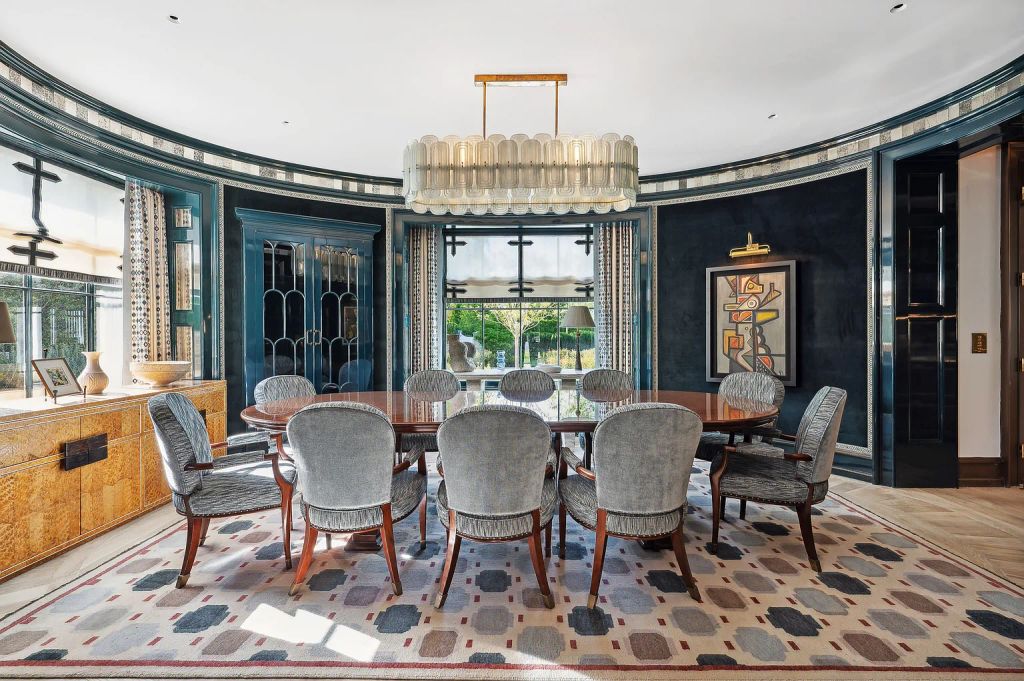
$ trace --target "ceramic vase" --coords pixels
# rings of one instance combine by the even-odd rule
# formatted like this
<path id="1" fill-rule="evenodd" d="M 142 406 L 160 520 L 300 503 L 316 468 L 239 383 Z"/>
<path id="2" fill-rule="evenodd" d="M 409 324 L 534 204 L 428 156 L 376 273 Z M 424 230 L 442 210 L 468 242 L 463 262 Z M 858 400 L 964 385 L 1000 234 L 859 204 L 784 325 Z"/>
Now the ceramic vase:
<path id="1" fill-rule="evenodd" d="M 102 369 L 99 364 L 100 351 L 86 351 L 82 353 L 86 359 L 86 365 L 83 371 L 78 377 L 78 381 L 85 391 L 87 395 L 101 395 L 109 383 L 109 377 Z"/>

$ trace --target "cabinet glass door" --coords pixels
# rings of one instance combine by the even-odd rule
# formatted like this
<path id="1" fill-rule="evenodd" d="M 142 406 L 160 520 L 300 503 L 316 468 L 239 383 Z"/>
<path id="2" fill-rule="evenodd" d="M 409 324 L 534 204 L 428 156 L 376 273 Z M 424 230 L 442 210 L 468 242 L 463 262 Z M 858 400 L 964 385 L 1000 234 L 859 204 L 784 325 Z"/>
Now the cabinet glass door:
<path id="1" fill-rule="evenodd" d="M 310 298 L 305 274 L 306 264 L 307 244 L 301 241 L 284 241 L 263 239 L 263 281 L 261 322 L 262 328 L 262 358 L 265 377 L 277 375 L 307 375 L 309 340 L 313 333 L 307 302 Z"/>
<path id="2" fill-rule="evenodd" d="M 313 346 L 313 355 L 316 377 L 314 382 L 320 392 L 349 392 L 369 389 L 371 363 L 360 351 L 363 344 L 363 320 L 359 302 L 362 295 L 366 276 L 364 257 L 359 249 L 325 240 L 315 240 L 315 263 L 317 269 L 318 303 L 316 307 L 316 339 Z"/>

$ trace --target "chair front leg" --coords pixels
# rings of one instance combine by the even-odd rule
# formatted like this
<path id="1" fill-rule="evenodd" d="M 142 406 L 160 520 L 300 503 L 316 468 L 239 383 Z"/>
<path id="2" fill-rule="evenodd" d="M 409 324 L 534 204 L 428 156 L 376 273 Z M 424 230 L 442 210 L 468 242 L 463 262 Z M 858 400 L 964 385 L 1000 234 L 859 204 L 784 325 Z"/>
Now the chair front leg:
<path id="1" fill-rule="evenodd" d="M 208 532 L 210 522 L 210 518 L 204 518 L 202 522 L 200 539 L 199 541 L 199 545 L 202 546 L 204 545 Z"/>
<path id="2" fill-rule="evenodd" d="M 698 602 L 703 602 L 699 589 L 691 571 L 685 549 L 685 539 L 682 528 L 682 520 L 680 524 L 671 536 L 673 550 L 683 578 L 688 587 L 688 592 L 692 599 Z"/>
<path id="3" fill-rule="evenodd" d="M 291 546 L 292 507 L 293 485 L 282 485 L 281 492 L 282 499 L 281 512 L 283 532 L 283 545 L 286 569 L 291 569 L 292 565 Z"/>
<path id="4" fill-rule="evenodd" d="M 740 519 L 744 519 L 745 521 L 747 500 L 742 498 L 740 501 L 740 511 L 739 515 Z"/>
<path id="5" fill-rule="evenodd" d="M 711 473 L 709 477 L 712 494 L 712 536 L 709 549 L 712 554 L 716 554 L 718 546 L 719 528 L 722 515 L 722 509 L 724 505 L 724 499 L 721 494 L 720 487 L 721 478 L 727 468 L 728 462 L 729 450 L 733 448 L 728 446 L 723 450 L 723 454 L 719 468 Z"/>
<path id="6" fill-rule="evenodd" d="M 420 550 L 426 549 L 427 514 L 427 501 L 428 497 L 425 493 L 419 505 L 419 521 L 420 543 Z"/>
<path id="7" fill-rule="evenodd" d="M 294 596 L 300 591 L 313 558 L 317 537 L 318 530 L 309 523 L 308 519 L 305 520 L 305 532 L 302 551 L 296 571 L 295 577 L 292 585 L 289 591 L 289 596 Z"/>
<path id="8" fill-rule="evenodd" d="M 549 558 L 551 556 L 552 530 L 553 521 L 551 521 L 544 527 L 544 552 L 545 558 Z"/>
<path id="9" fill-rule="evenodd" d="M 795 506 L 799 520 L 803 541 L 812 569 L 819 573 L 822 571 L 820 562 L 818 558 L 814 541 L 811 520 L 811 505 L 809 502 Z"/>
<path id="10" fill-rule="evenodd" d="M 394 537 L 390 503 L 381 505 L 382 519 L 381 531 L 382 539 L 382 545 L 388 569 L 393 585 L 393 590 L 396 596 L 400 596 L 403 592 L 397 564 L 397 558 L 394 543 Z"/>
<path id="11" fill-rule="evenodd" d="M 543 596 L 545 606 L 549 609 L 554 608 L 554 600 L 547 580 L 543 557 L 543 550 L 541 544 L 540 510 L 532 511 L 533 522 L 532 533 L 528 540 L 531 558 L 540 589 Z"/>
<path id="12" fill-rule="evenodd" d="M 440 589 L 435 600 L 435 607 L 439 609 L 444 605 L 454 574 L 462 538 L 458 535 L 456 524 L 457 520 L 455 511 L 449 508 L 448 538 L 446 555 L 440 585 Z"/>
<path id="13" fill-rule="evenodd" d="M 205 519 L 188 516 L 187 525 L 186 545 L 184 554 L 182 567 L 176 582 L 176 588 L 182 588 L 186 585 L 197 554 L 198 547 L 202 537 L 202 527 Z"/>
<path id="14" fill-rule="evenodd" d="M 607 539 L 607 512 L 603 509 L 599 508 L 597 511 L 597 522 L 595 544 L 595 552 L 590 592 L 588 600 L 588 609 L 592 609 L 596 607 L 603 570 L 603 563 L 606 551 Z"/>
<path id="15" fill-rule="evenodd" d="M 566 507 L 560 500 L 559 507 L 559 556 L 563 561 L 565 558 L 565 553 L 566 535 L 567 531 L 566 526 Z"/>

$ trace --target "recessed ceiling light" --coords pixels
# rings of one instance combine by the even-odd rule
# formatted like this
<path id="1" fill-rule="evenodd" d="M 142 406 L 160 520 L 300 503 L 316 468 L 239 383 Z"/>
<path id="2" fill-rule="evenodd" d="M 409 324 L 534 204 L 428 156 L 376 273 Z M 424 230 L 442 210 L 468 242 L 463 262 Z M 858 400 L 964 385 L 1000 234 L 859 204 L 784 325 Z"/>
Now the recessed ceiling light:
<path id="1" fill-rule="evenodd" d="M 906 3 L 898 3 L 890 8 L 890 13 L 894 14 L 902 11 L 907 8 Z"/>
<path id="2" fill-rule="evenodd" d="M 280 122 L 283 124 L 281 125 L 290 125 L 290 121 L 288 120 L 284 120 Z"/>
<path id="3" fill-rule="evenodd" d="M 172 23 L 176 24 L 180 24 L 181 20 L 179 16 L 171 14 L 173 15 L 167 15 L 167 20 Z"/>
<path id="4" fill-rule="evenodd" d="M 768 115 L 768 119 L 771 120 L 775 119 L 777 116 L 777 114 L 775 113 L 771 113 Z"/>

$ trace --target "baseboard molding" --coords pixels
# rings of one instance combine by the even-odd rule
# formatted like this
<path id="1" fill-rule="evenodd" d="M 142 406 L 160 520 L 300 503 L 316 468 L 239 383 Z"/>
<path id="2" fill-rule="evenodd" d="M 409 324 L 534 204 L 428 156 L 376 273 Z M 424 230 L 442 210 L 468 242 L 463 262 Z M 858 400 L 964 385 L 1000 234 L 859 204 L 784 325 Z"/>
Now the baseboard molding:
<path id="1" fill-rule="evenodd" d="M 1003 460 L 999 457 L 963 457 L 958 459 L 959 471 L 957 484 L 961 487 L 1001 487 L 1005 485 L 1005 473 Z"/>

